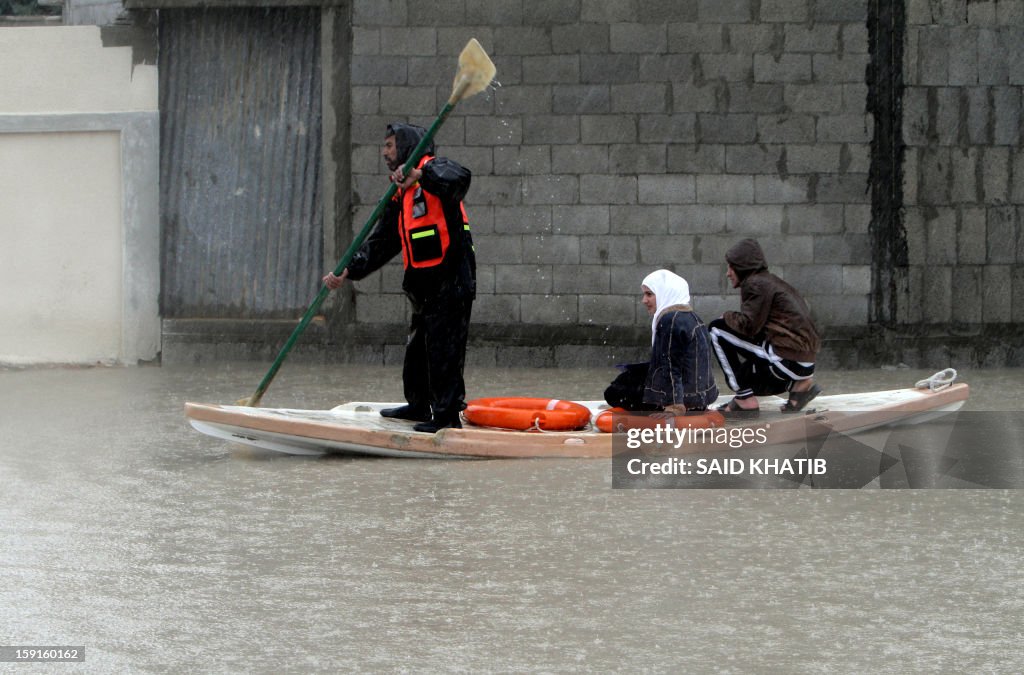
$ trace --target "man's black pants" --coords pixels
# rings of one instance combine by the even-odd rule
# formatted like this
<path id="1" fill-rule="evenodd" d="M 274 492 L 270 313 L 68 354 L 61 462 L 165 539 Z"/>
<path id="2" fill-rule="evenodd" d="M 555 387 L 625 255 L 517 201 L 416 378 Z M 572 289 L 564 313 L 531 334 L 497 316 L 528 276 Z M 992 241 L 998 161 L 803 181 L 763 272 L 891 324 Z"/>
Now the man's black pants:
<path id="1" fill-rule="evenodd" d="M 420 304 L 413 302 L 413 312 L 403 368 L 404 393 L 408 404 L 418 410 L 430 410 L 436 420 L 454 419 L 464 408 L 465 388 L 463 376 L 472 302 L 471 298 Z"/>

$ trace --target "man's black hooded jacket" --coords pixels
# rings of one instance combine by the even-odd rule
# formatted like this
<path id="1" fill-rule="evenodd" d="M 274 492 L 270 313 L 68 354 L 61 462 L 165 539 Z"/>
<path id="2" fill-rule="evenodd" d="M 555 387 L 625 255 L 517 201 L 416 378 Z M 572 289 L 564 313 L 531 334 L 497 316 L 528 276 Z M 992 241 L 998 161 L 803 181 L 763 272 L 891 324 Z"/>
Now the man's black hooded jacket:
<path id="1" fill-rule="evenodd" d="M 436 196 L 441 200 L 449 234 L 449 245 L 442 263 L 434 267 L 421 268 L 409 267 L 405 270 L 402 288 L 416 304 L 438 300 L 475 298 L 476 284 L 475 258 L 471 236 L 463 221 L 461 202 L 470 187 L 471 172 L 456 162 L 443 157 L 436 157 L 421 167 L 422 173 L 419 183 L 423 190 Z M 364 278 L 401 253 L 401 237 L 398 229 L 402 206 L 400 200 L 393 200 L 386 207 L 376 227 L 352 258 L 348 266 L 349 278 L 356 281 Z M 398 162 L 404 164 L 427 131 L 423 128 L 412 125 L 394 123 L 389 125 L 387 135 L 395 135 Z M 429 142 L 425 155 L 432 155 L 435 150 L 433 142 Z"/>

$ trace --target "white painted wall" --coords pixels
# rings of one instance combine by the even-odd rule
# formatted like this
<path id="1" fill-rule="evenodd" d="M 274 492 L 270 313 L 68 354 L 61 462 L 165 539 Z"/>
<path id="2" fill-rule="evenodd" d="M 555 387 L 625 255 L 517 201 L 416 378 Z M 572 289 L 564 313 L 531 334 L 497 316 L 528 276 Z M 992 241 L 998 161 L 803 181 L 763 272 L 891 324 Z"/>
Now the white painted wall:
<path id="1" fill-rule="evenodd" d="M 0 27 L 0 123 L 0 365 L 122 363 L 132 364 L 157 358 L 160 348 L 158 307 L 159 268 L 157 67 L 132 64 L 131 47 L 102 47 L 99 28 L 92 26 Z"/>
<path id="2" fill-rule="evenodd" d="M 5 289 L 0 301 L 0 358 L 12 362 L 102 362 L 116 359 L 120 352 L 122 289 L 119 141 L 117 132 L 9 134 L 0 136 L 0 185 L 4 195 L 0 222 L 4 249 L 0 256 L 0 288 Z"/>
<path id="3" fill-rule="evenodd" d="M 158 102 L 157 69 L 151 65 L 132 66 L 132 51 L 130 47 L 103 47 L 98 26 L 55 26 L 51 27 L 0 27 L 0 63 L 6 64 L 0 73 L 0 113 L 44 113 L 156 111 Z"/>

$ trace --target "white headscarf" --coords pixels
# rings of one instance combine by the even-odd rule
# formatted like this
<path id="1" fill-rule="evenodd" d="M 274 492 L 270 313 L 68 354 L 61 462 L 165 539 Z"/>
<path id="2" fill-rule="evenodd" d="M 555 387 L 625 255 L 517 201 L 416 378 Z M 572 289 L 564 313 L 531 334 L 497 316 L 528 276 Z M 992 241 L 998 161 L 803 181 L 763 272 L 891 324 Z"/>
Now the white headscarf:
<path id="1" fill-rule="evenodd" d="M 691 301 L 688 284 L 686 280 L 670 271 L 664 269 L 660 269 L 651 273 L 643 280 L 642 285 L 650 289 L 656 297 L 656 309 L 652 321 L 652 345 L 657 322 L 662 312 L 668 307 L 675 305 L 684 305 L 689 306 Z"/>

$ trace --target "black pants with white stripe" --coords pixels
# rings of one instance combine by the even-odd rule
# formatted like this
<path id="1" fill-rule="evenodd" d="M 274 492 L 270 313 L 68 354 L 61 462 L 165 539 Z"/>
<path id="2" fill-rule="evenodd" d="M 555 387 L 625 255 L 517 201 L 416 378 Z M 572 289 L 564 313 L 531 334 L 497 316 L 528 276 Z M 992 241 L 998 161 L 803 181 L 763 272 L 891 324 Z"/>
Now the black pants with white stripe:
<path id="1" fill-rule="evenodd" d="M 778 356 L 766 340 L 752 340 L 731 330 L 724 320 L 720 318 L 709 323 L 709 331 L 714 350 L 728 385 L 740 399 L 756 396 L 780 394 L 789 390 L 794 382 L 811 378 L 814 372 L 814 363 L 798 362 Z"/>

